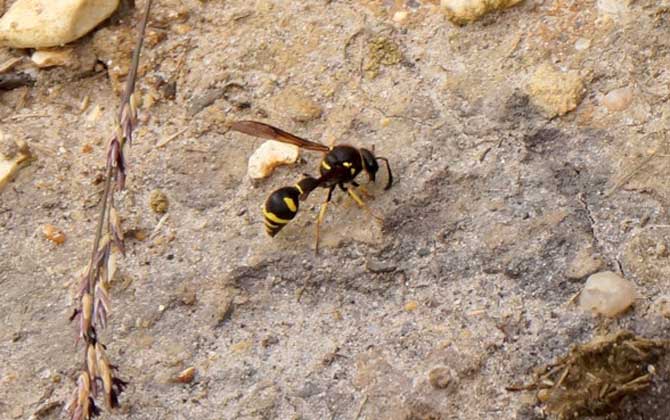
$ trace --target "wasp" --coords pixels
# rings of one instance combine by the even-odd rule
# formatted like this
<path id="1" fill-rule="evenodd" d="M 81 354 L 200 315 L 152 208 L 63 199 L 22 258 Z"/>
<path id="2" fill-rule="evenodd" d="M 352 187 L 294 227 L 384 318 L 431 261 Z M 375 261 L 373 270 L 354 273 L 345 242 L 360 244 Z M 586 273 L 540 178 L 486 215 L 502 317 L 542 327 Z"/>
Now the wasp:
<path id="1" fill-rule="evenodd" d="M 320 226 L 325 216 L 328 204 L 331 200 L 334 189 L 338 187 L 345 192 L 362 208 L 377 219 L 382 219 L 372 213 L 363 200 L 352 188 L 361 186 L 355 180 L 362 171 L 366 173 L 370 182 L 375 182 L 379 166 L 378 161 L 383 161 L 386 166 L 388 177 L 384 190 L 390 189 L 393 183 L 393 177 L 388 158 L 375 156 L 372 151 L 364 148 L 357 148 L 350 145 L 338 145 L 331 147 L 301 138 L 273 126 L 255 121 L 238 121 L 229 126 L 232 130 L 256 137 L 278 141 L 294 145 L 304 149 L 324 153 L 319 168 L 320 176 L 315 178 L 307 174 L 294 185 L 280 188 L 272 192 L 265 202 L 262 208 L 266 233 L 273 237 L 287 224 L 294 218 L 299 209 L 299 202 L 305 200 L 311 192 L 318 188 L 327 188 L 327 196 L 321 205 L 316 225 L 315 252 L 318 253 L 319 245 Z"/>

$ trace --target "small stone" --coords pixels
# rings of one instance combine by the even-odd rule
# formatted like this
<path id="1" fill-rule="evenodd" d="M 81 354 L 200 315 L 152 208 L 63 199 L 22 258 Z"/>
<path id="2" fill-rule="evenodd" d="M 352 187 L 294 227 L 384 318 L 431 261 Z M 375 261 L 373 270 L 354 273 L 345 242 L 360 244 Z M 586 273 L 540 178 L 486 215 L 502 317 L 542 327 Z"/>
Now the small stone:
<path id="1" fill-rule="evenodd" d="M 154 212 L 159 214 L 163 214 L 167 212 L 169 206 L 169 202 L 167 197 L 162 191 L 158 190 L 153 190 L 150 194 L 150 207 Z"/>
<path id="2" fill-rule="evenodd" d="M 668 249 L 665 243 L 661 242 L 658 242 L 655 247 L 655 252 L 656 256 L 661 257 L 667 257 L 668 255 Z"/>
<path id="3" fill-rule="evenodd" d="M 105 64 L 113 90 L 118 93 L 122 92 L 125 87 L 125 77 L 129 71 L 131 63 L 135 40 L 135 29 L 128 25 L 121 25 L 113 27 L 106 27 L 99 30 L 94 34 L 92 48 L 93 52 L 97 58 Z"/>
<path id="4" fill-rule="evenodd" d="M 581 51 L 585 50 L 589 48 L 591 44 L 590 40 L 586 38 L 578 38 L 576 42 L 575 43 L 575 48 L 577 51 Z"/>
<path id="5" fill-rule="evenodd" d="M 307 122 L 318 118 L 321 116 L 322 112 L 321 106 L 303 92 L 295 88 L 287 88 L 274 98 L 273 102 L 275 107 L 279 112 L 283 113 L 295 121 L 300 122 Z"/>
<path id="6" fill-rule="evenodd" d="M 548 389 L 542 389 L 537 392 L 537 399 L 540 403 L 544 403 L 548 401 L 551 396 L 551 391 Z"/>
<path id="7" fill-rule="evenodd" d="M 93 147 L 89 144 L 84 144 L 81 149 L 81 153 L 88 154 L 92 153 L 93 151 Z"/>
<path id="8" fill-rule="evenodd" d="M 611 112 L 615 112 L 622 111 L 629 107 L 633 99 L 633 94 L 632 90 L 628 87 L 622 87 L 624 88 L 615 89 L 609 92 L 602 100 L 602 104 Z"/>
<path id="9" fill-rule="evenodd" d="M 269 140 L 262 144 L 250 157 L 248 163 L 248 169 L 247 173 L 250 178 L 255 179 L 261 179 L 270 175 L 277 166 L 289 164 L 296 162 L 299 155 L 299 149 L 296 145 L 287 144 L 273 140 Z"/>
<path id="10" fill-rule="evenodd" d="M 55 226 L 50 224 L 45 224 L 42 229 L 45 238 L 54 243 L 60 245 L 64 243 L 66 238 L 64 234 L 60 229 Z"/>
<path id="11" fill-rule="evenodd" d="M 401 23 L 405 21 L 406 20 L 408 16 L 408 12 L 403 10 L 394 12 L 393 19 L 396 23 Z"/>
<path id="12" fill-rule="evenodd" d="M 630 5 L 634 0 L 598 0 L 597 5 L 598 9 L 605 14 L 614 16 L 621 15 L 627 12 Z"/>
<path id="13" fill-rule="evenodd" d="M 230 347 L 233 352 L 238 353 L 246 353 L 252 348 L 252 344 L 251 340 L 243 340 L 234 344 Z"/>
<path id="14" fill-rule="evenodd" d="M 450 21 L 459 25 L 464 25 L 475 21 L 486 14 L 496 10 L 500 10 L 511 7 L 521 2 L 521 0 L 441 0 L 441 6 L 447 15 Z"/>
<path id="15" fill-rule="evenodd" d="M 212 324 L 215 328 L 220 326 L 230 319 L 234 311 L 235 305 L 233 299 L 229 297 L 224 297 L 220 303 L 215 306 L 213 317 Z"/>
<path id="16" fill-rule="evenodd" d="M 10 413 L 11 417 L 17 419 L 23 417 L 24 412 L 23 408 L 19 406 L 16 406 L 12 408 Z"/>
<path id="17" fill-rule="evenodd" d="M 444 367 L 438 367 L 431 370 L 428 375 L 429 382 L 434 388 L 439 389 L 445 389 L 453 380 L 455 373 L 451 369 Z"/>
<path id="18" fill-rule="evenodd" d="M 528 92 L 533 103 L 541 109 L 547 118 L 551 118 L 564 115 L 569 112 L 575 109 L 581 101 L 584 95 L 584 88 L 581 78 L 574 72 L 561 72 L 555 69 L 550 64 L 542 64 L 535 72 L 528 85 Z"/>
<path id="19" fill-rule="evenodd" d="M 262 339 L 261 344 L 263 348 L 267 348 L 272 346 L 278 344 L 279 341 L 278 338 L 272 335 L 269 335 Z"/>
<path id="20" fill-rule="evenodd" d="M 174 32 L 180 35 L 182 35 L 186 34 L 192 30 L 191 26 L 187 24 L 177 24 L 173 26 L 173 28 Z"/>
<path id="21" fill-rule="evenodd" d="M 395 263 L 387 261 L 382 261 L 375 259 L 371 259 L 366 262 L 366 269 L 373 273 L 388 273 L 393 272 L 397 269 L 397 265 Z"/>
<path id="22" fill-rule="evenodd" d="M 570 279 L 577 280 L 584 278 L 589 275 L 594 273 L 603 268 L 604 262 L 601 258 L 593 253 L 593 249 L 587 246 L 580 250 L 570 263 L 566 272 L 566 276 Z"/>
<path id="23" fill-rule="evenodd" d="M 28 163 L 32 159 L 32 155 L 27 145 L 23 142 L 15 142 L 6 140 L 1 131 L 0 133 L 0 191 L 12 180 L 18 171 Z"/>
<path id="24" fill-rule="evenodd" d="M 191 383 L 195 377 L 196 371 L 195 367 L 190 367 L 180 372 L 176 379 L 176 382 L 183 383 Z"/>
<path id="25" fill-rule="evenodd" d="M 146 231 L 143 229 L 137 229 L 133 231 L 132 234 L 135 239 L 139 241 L 143 241 L 147 239 L 148 235 Z"/>
<path id="26" fill-rule="evenodd" d="M 418 302 L 414 300 L 413 300 L 406 302 L 406 304 L 404 306 L 404 310 L 407 312 L 411 312 L 415 311 L 418 307 Z"/>
<path id="27" fill-rule="evenodd" d="M 37 67 L 44 68 L 58 66 L 69 66 L 75 63 L 73 52 L 72 48 L 55 48 L 53 49 L 37 50 L 31 55 L 31 59 Z"/>
<path id="28" fill-rule="evenodd" d="M 666 318 L 670 318 L 670 295 L 663 295 L 656 299 L 653 306 L 657 309 L 658 314 Z"/>
<path id="29" fill-rule="evenodd" d="M 0 19 L 0 45 L 16 48 L 42 48 L 59 46 L 80 38 L 110 16 L 118 8 L 119 0 L 17 0 Z"/>
<path id="30" fill-rule="evenodd" d="M 610 271 L 595 273 L 589 277 L 579 297 L 579 304 L 582 309 L 586 311 L 590 311 L 595 314 L 600 314 L 609 317 L 613 317 L 619 315 L 632 305 L 637 297 L 637 294 L 631 282 L 626 280 L 615 273 Z"/>
<path id="31" fill-rule="evenodd" d="M 190 306 L 196 303 L 197 297 L 196 293 L 194 289 L 185 285 L 181 285 L 177 292 L 180 300 L 182 304 Z"/>

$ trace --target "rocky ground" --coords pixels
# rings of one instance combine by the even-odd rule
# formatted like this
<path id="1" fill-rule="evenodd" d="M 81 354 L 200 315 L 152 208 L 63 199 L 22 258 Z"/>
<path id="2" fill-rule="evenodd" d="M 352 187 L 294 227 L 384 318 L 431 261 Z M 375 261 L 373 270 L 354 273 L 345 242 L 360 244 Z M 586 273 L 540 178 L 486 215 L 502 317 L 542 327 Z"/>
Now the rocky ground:
<path id="1" fill-rule="evenodd" d="M 649 338 L 668 338 L 670 273 L 667 248 L 670 240 L 667 130 L 670 123 L 670 3 L 648 0 L 529 0 L 461 27 L 450 22 L 436 1 L 231 1 L 157 0 L 151 17 L 138 88 L 142 101 L 137 139 L 128 151 L 128 190 L 117 196 L 129 247 L 112 287 L 113 307 L 109 326 L 101 336 L 121 377 L 131 382 L 118 410 L 102 419 L 540 419 L 547 415 L 532 392 L 510 392 L 506 388 L 532 382 L 534 369 L 548 364 L 597 334 L 627 329 Z M 74 43 L 69 65 L 29 71 L 36 84 L 0 92 L 0 130 L 4 138 L 25 140 L 35 159 L 0 194 L 0 418 L 60 418 L 82 361 L 74 326 L 67 320 L 74 307 L 78 274 L 86 263 L 94 232 L 106 147 L 140 14 L 137 10 L 111 18 L 101 29 Z M 264 234 L 260 205 L 271 191 L 317 170 L 320 155 L 303 151 L 299 164 L 278 169 L 269 179 L 253 183 L 246 177 L 247 159 L 262 141 L 227 131 L 227 122 L 240 119 L 262 120 L 314 141 L 371 147 L 391 161 L 396 181 L 389 192 L 375 185 L 370 206 L 385 219 L 379 224 L 338 192 L 326 219 L 320 256 L 313 253 L 314 224 L 322 194 L 319 190 L 302 206 L 299 216 L 272 240 Z M 634 283 L 639 295 L 631 311 L 608 321 L 583 312 L 573 301 L 590 273 L 611 269 Z M 666 419 L 670 408 L 668 357 L 660 358 L 649 390 L 625 401 L 615 415 L 633 419 Z M 156 214 L 149 205 L 156 189 L 166 194 L 167 213 Z M 44 237 L 45 224 L 61 229 L 66 240 L 59 245 Z M 177 374 L 190 366 L 197 370 L 192 383 L 174 383 Z M 27 51 L 2 49 L 2 62 Z"/>

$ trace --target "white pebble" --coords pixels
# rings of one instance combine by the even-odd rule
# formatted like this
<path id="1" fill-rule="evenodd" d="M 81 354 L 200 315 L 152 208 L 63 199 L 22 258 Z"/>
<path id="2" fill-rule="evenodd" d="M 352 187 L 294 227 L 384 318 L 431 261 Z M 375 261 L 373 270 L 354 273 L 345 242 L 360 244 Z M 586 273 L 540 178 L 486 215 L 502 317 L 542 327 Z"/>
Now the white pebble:
<path id="1" fill-rule="evenodd" d="M 294 163 L 298 158 L 299 152 L 299 148 L 296 146 L 272 140 L 269 140 L 262 144 L 250 157 L 248 163 L 248 176 L 253 179 L 260 179 L 269 176 L 275 168 L 280 165 Z"/>
<path id="2" fill-rule="evenodd" d="M 440 4 L 450 20 L 456 24 L 463 25 L 474 21 L 488 13 L 497 10 L 508 8 L 521 2 L 521 0 L 441 0 Z"/>
<path id="3" fill-rule="evenodd" d="M 396 11 L 393 16 L 393 20 L 398 23 L 402 23 L 403 22 L 407 19 L 408 15 L 408 12 L 406 11 Z"/>
<path id="4" fill-rule="evenodd" d="M 617 89 L 611 91 L 603 98 L 602 103 L 610 112 L 616 112 L 624 110 L 629 106 L 633 99 L 633 94 L 632 90 L 628 87 L 625 87 Z"/>
<path id="5" fill-rule="evenodd" d="M 42 68 L 57 66 L 64 66 L 73 64 L 73 51 L 69 48 L 65 48 L 63 49 L 37 50 L 32 54 L 31 59 L 36 66 Z"/>
<path id="6" fill-rule="evenodd" d="M 590 40 L 586 38 L 579 38 L 575 43 L 575 48 L 577 51 L 581 51 L 585 50 L 589 48 L 591 44 Z"/>
<path id="7" fill-rule="evenodd" d="M 607 271 L 594 274 L 589 277 L 579 297 L 579 304 L 582 309 L 597 314 L 613 317 L 623 312 L 631 305 L 637 297 L 637 294 L 632 283 L 624 279 L 614 272 Z"/>
<path id="8" fill-rule="evenodd" d="M 109 17 L 118 6 L 120 0 L 17 0 L 0 19 L 0 45 L 17 48 L 40 48 L 58 46 L 75 40 L 86 34 L 101 22 Z"/>

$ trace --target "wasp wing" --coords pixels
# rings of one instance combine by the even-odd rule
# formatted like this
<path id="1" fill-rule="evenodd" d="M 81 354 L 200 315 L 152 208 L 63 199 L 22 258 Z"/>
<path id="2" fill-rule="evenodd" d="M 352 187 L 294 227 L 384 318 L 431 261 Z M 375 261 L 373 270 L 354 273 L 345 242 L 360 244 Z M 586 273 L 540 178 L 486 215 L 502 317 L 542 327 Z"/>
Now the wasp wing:
<path id="1" fill-rule="evenodd" d="M 330 148 L 320 143 L 314 142 L 301 138 L 270 125 L 254 121 L 239 121 L 233 123 L 230 127 L 232 130 L 253 136 L 282 142 L 295 145 L 310 150 L 324 152 L 328 152 Z"/>

